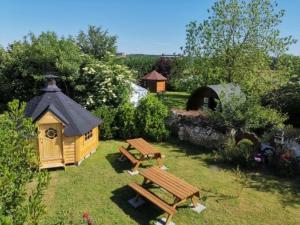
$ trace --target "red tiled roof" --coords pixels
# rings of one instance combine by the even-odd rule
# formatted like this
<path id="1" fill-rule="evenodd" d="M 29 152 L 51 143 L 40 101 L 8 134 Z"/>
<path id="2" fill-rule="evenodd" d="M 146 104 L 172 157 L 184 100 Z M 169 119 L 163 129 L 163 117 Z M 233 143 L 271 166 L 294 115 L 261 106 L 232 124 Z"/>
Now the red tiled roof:
<path id="1" fill-rule="evenodd" d="M 168 79 L 156 71 L 154 69 L 153 71 L 149 73 L 143 77 L 141 78 L 144 80 L 166 80 Z"/>

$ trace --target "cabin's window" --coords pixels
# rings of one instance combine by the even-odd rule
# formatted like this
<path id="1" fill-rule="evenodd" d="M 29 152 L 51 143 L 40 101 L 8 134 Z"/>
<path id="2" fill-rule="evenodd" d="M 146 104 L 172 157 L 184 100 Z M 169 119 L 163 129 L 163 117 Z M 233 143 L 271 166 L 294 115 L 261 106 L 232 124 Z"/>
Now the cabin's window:
<path id="1" fill-rule="evenodd" d="M 57 132 L 54 128 L 50 128 L 45 131 L 45 136 L 50 139 L 55 139 L 53 138 L 57 137 Z"/>
<path id="2" fill-rule="evenodd" d="M 92 138 L 93 134 L 92 130 L 91 130 L 86 133 L 85 134 L 85 139 L 86 141 Z"/>

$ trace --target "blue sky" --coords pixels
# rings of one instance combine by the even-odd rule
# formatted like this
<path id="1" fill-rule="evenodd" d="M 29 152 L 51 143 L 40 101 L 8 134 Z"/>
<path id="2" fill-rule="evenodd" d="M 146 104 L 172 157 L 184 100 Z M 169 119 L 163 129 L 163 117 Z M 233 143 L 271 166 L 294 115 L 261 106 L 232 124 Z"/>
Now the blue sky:
<path id="1" fill-rule="evenodd" d="M 110 33 L 118 36 L 118 51 L 127 53 L 164 54 L 180 53 L 180 47 L 184 45 L 185 41 L 185 27 L 190 21 L 195 20 L 201 21 L 208 16 L 207 10 L 213 4 L 214 0 L 97 0 L 47 0 L 0 0 L 0 45 L 5 47 L 9 43 L 15 40 L 19 40 L 30 31 L 37 34 L 46 30 L 54 31 L 60 35 L 66 36 L 77 34 L 79 30 L 85 30 L 88 25 L 92 25 L 101 26 L 109 31 Z M 290 35 L 299 40 L 297 44 L 293 45 L 290 50 L 290 53 L 300 55 L 300 1 L 296 0 L 278 0 L 279 8 L 286 9 L 286 14 L 280 27 L 283 35 Z"/>

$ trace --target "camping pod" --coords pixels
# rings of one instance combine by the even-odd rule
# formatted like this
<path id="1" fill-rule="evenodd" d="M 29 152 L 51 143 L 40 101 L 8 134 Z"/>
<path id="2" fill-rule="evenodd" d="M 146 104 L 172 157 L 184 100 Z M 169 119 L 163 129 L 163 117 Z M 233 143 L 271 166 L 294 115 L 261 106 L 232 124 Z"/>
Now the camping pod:
<path id="1" fill-rule="evenodd" d="M 156 71 L 154 69 L 153 71 L 147 74 L 143 77 L 142 78 L 142 83 L 143 87 L 147 89 L 151 92 L 156 92 L 154 93 L 163 92 L 166 90 L 166 80 L 168 79 Z"/>
<path id="2" fill-rule="evenodd" d="M 196 110 L 208 108 L 212 110 L 216 110 L 218 105 L 218 100 L 220 103 L 220 109 L 222 108 L 222 104 L 227 103 L 231 104 L 229 103 L 234 99 L 235 99 L 241 103 L 245 101 L 245 96 L 241 90 L 239 86 L 231 83 L 226 83 L 228 84 L 223 84 L 203 86 L 193 91 L 188 100 L 186 106 L 186 110 Z"/>
<path id="3" fill-rule="evenodd" d="M 79 165 L 81 161 L 95 151 L 99 142 L 99 131 L 98 127 L 102 121 L 90 113 L 90 112 L 67 96 L 56 86 L 55 80 L 56 76 L 51 75 L 47 75 L 48 82 L 45 88 L 42 89 L 43 93 L 41 96 L 37 96 L 30 100 L 27 104 L 25 115 L 32 118 L 32 120 L 36 123 L 38 131 L 38 149 L 41 169 L 45 168 L 62 167 L 68 164 L 75 164 Z"/>

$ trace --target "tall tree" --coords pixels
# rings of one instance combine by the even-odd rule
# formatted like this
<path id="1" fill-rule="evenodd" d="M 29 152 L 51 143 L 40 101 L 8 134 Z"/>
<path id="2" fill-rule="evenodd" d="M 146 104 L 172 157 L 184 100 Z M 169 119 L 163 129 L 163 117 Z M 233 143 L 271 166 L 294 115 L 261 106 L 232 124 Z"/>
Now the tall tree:
<path id="1" fill-rule="evenodd" d="M 6 81 L 5 77 L 3 73 L 3 71 L 5 67 L 6 57 L 7 55 L 4 49 L 0 46 L 0 90 L 3 90 L 5 86 L 7 86 L 5 81 Z M 1 97 L 0 99 L 0 111 L 3 111 L 1 110 L 5 107 L 5 103 L 4 105 L 2 101 L 1 103 Z M 0 94 L 2 94 L 2 91 L 0 91 Z"/>
<path id="2" fill-rule="evenodd" d="M 44 32 L 37 36 L 31 33 L 22 41 L 15 42 L 9 45 L 6 56 L 4 59 L 4 66 L 2 71 L 4 82 L 0 82 L 0 102 L 6 103 L 17 97 L 22 101 L 27 101 L 39 92 L 39 90 L 44 84 L 43 77 L 45 73 L 52 72 L 57 73 L 60 77 L 59 82 L 61 82 L 60 88 L 63 88 L 66 93 L 72 96 L 73 93 L 72 88 L 75 84 L 75 80 L 79 77 L 80 67 L 84 58 L 78 46 L 71 39 L 60 38 L 53 32 Z"/>
<path id="3" fill-rule="evenodd" d="M 300 57 L 298 56 L 286 54 L 283 55 L 277 58 L 274 58 L 274 59 L 271 65 L 273 69 L 282 71 L 289 77 L 299 77 L 300 80 Z"/>
<path id="4" fill-rule="evenodd" d="M 137 73 L 137 79 L 139 79 L 142 77 L 146 74 L 150 72 L 154 69 L 155 69 L 155 66 L 159 59 L 159 56 L 151 55 L 130 55 L 123 58 L 122 59 L 124 64 L 127 66 L 131 69 L 136 71 Z"/>
<path id="5" fill-rule="evenodd" d="M 80 31 L 76 38 L 77 42 L 78 45 L 83 52 L 87 54 L 92 55 L 98 59 L 102 59 L 104 57 L 109 53 L 115 54 L 117 49 L 116 44 L 117 38 L 118 37 L 109 35 L 108 31 L 103 31 L 101 27 L 89 26 L 86 34 L 84 31 Z"/>
<path id="6" fill-rule="evenodd" d="M 189 56 L 206 58 L 207 62 L 206 67 L 214 67 L 214 70 L 223 74 L 223 80 L 227 82 L 235 82 L 248 79 L 251 74 L 255 73 L 256 76 L 268 68 L 270 55 L 277 56 L 285 52 L 291 44 L 296 42 L 291 36 L 285 37 L 281 37 L 278 27 L 282 20 L 281 20 L 285 13 L 284 10 L 277 10 L 277 3 L 271 0 L 251 0 L 247 1 L 237 0 L 217 0 L 209 11 L 210 15 L 205 21 L 199 23 L 195 21 L 191 22 L 187 26 L 186 44 L 184 49 L 184 53 Z"/>
<path id="7" fill-rule="evenodd" d="M 172 62 L 172 58 L 168 57 L 166 57 L 162 56 L 157 62 L 155 66 L 156 71 L 157 71 L 168 78 L 169 78 L 169 76 L 171 72 Z"/>
<path id="8" fill-rule="evenodd" d="M 46 73 L 53 73 L 59 76 L 58 85 L 62 90 L 65 93 L 76 101 L 92 109 L 103 104 L 116 106 L 128 98 L 129 86 L 127 80 L 129 80 L 134 76 L 134 72 L 121 64 L 120 59 L 113 55 L 109 54 L 100 60 L 88 54 L 83 54 L 78 45 L 70 38 L 67 39 L 59 37 L 53 32 L 44 32 L 37 36 L 33 34 L 27 35 L 23 41 L 15 42 L 9 45 L 7 51 L 0 50 L 0 110 L 5 109 L 6 103 L 14 99 L 19 99 L 22 101 L 28 101 L 34 96 L 38 95 L 45 82 L 44 77 Z"/>
<path id="9" fill-rule="evenodd" d="M 284 83 L 279 87 L 269 92 L 264 96 L 263 100 L 263 104 L 267 105 L 280 111 L 287 114 L 289 117 L 288 123 L 294 125 L 292 126 L 300 127 L 300 106 L 299 108 L 300 102 L 300 57 L 291 55 L 282 55 L 282 56 L 274 60 L 272 66 L 275 69 L 282 72 L 289 79 L 287 83 Z"/>

